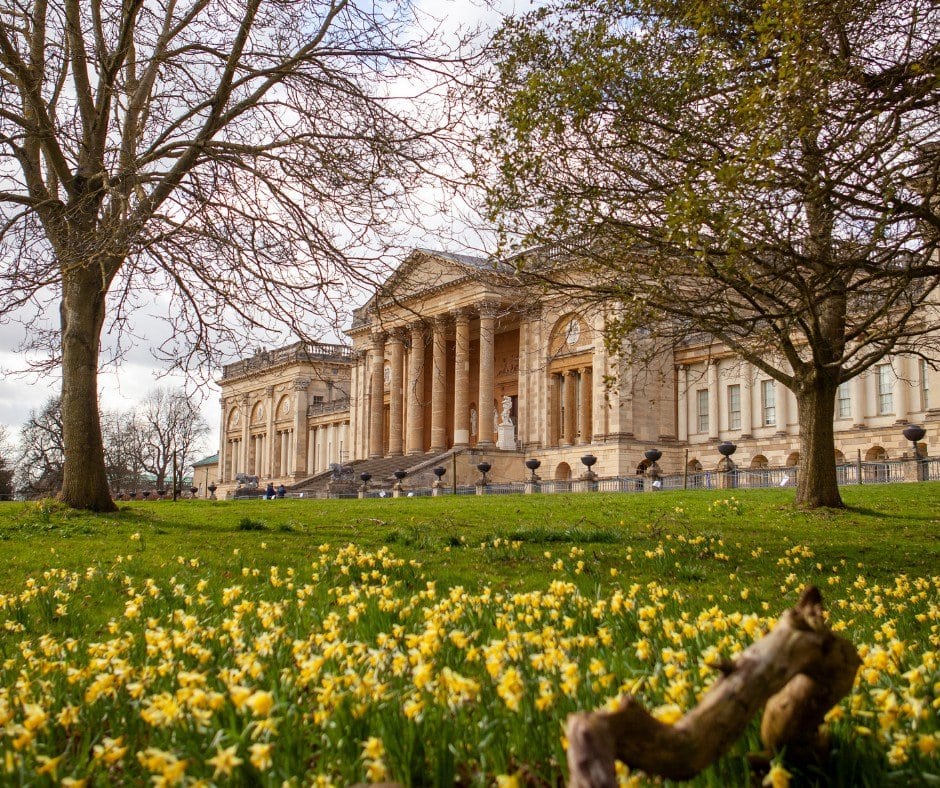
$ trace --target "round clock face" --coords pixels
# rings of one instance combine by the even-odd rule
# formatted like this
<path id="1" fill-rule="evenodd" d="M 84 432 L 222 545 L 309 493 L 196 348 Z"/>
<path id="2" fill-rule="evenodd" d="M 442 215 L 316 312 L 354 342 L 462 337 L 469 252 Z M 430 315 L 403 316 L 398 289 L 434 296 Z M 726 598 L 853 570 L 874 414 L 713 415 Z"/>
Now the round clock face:
<path id="1" fill-rule="evenodd" d="M 580 338 L 581 330 L 579 322 L 577 319 L 572 319 L 568 325 L 566 332 L 566 341 L 568 345 L 575 345 Z"/>

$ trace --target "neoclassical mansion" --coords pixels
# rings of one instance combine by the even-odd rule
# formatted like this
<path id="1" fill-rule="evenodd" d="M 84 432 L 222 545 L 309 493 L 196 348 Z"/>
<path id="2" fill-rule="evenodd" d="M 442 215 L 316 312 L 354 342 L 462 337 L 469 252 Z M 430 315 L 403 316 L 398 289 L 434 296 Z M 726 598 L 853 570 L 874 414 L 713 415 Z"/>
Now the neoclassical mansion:
<path id="1" fill-rule="evenodd" d="M 663 472 L 716 468 L 721 458 L 714 446 L 723 439 L 737 443 L 736 463 L 745 467 L 795 466 L 800 460 L 795 398 L 786 388 L 710 341 L 692 339 L 650 363 L 634 364 L 608 352 L 603 339 L 604 315 L 598 310 L 580 313 L 564 301 L 537 297 L 489 260 L 417 248 L 354 316 L 347 333 L 351 344 L 299 344 L 261 352 L 223 368 L 221 437 L 216 475 L 221 495 L 236 489 L 239 474 L 302 489 L 327 476 L 333 463 L 347 465 L 385 477 L 398 468 L 430 481 L 430 467 L 443 464 L 460 485 L 475 482 L 480 461 L 490 462 L 492 481 L 521 481 L 526 475 L 525 458 L 539 458 L 542 479 L 572 479 L 585 470 L 579 458 L 589 453 L 599 458 L 594 470 L 600 477 L 635 475 L 647 448 L 661 448 Z M 927 427 L 926 445 L 940 444 L 940 374 L 920 360 L 899 355 L 840 387 L 835 415 L 837 457 L 841 460 L 899 458 L 912 451 L 900 432 L 903 424 L 914 421 Z"/>

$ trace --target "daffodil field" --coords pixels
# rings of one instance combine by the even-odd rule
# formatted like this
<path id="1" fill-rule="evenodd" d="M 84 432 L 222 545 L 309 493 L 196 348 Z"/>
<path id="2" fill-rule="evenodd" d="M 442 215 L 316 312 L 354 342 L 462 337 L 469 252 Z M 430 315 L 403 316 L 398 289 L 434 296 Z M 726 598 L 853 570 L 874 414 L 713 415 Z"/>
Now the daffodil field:
<path id="1" fill-rule="evenodd" d="M 217 538 L 208 548 L 186 528 L 172 532 L 170 504 L 130 507 L 116 520 L 69 532 L 69 515 L 0 508 L 0 548 L 35 566 L 15 587 L 9 580 L 0 595 L 0 785 L 345 785 L 396 780 L 406 785 L 561 785 L 566 777 L 563 723 L 568 712 L 608 705 L 626 691 L 638 696 L 663 720 L 676 720 L 717 677 L 711 664 L 732 657 L 766 631 L 807 581 L 822 587 L 831 623 L 857 645 L 864 662 L 852 693 L 828 717 L 835 747 L 829 763 L 804 769 L 776 756 L 768 773 L 751 775 L 746 754 L 759 749 L 758 725 L 696 782 L 702 785 L 792 784 L 933 785 L 940 781 L 940 573 L 898 571 L 903 539 L 872 553 L 873 567 L 855 558 L 874 550 L 840 514 L 810 523 L 819 532 L 814 544 L 774 494 L 639 496 L 634 523 L 610 521 L 611 530 L 597 530 L 608 506 L 615 517 L 631 501 L 560 497 L 557 505 L 585 508 L 595 520 L 578 532 L 546 529 L 544 511 L 516 514 L 531 525 L 507 536 L 447 508 L 430 509 L 442 532 L 408 541 L 422 505 L 446 507 L 448 503 L 411 501 L 399 513 L 387 508 L 373 533 L 354 529 L 357 539 L 323 541 L 303 518 L 367 517 L 359 509 L 255 508 L 271 520 L 260 533 L 242 533 L 234 503 L 202 510 Z M 926 516 L 911 543 L 929 560 L 937 552 L 938 520 Z M 100 544 L 96 559 L 76 567 L 73 553 Z M 622 770 L 622 784 L 647 784 L 642 776 Z M 751 517 L 764 518 L 767 535 L 763 540 Z M 465 566 L 456 579 L 440 567 Z M 896 516 L 883 504 L 878 521 Z M 272 520 L 284 516 L 291 528 L 278 528 Z"/>

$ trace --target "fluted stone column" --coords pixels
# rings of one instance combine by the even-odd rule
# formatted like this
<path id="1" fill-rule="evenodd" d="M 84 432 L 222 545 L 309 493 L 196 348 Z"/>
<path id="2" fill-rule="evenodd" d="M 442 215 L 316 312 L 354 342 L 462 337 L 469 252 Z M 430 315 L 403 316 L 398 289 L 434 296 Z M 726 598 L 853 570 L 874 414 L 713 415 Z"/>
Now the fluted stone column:
<path id="1" fill-rule="evenodd" d="M 493 446 L 493 427 L 495 411 L 494 404 L 495 366 L 494 353 L 495 315 L 495 306 L 483 303 L 480 307 L 480 334 L 479 385 L 478 408 L 479 415 L 478 428 L 478 445 L 485 446 Z"/>
<path id="2" fill-rule="evenodd" d="M 709 412 L 708 415 L 708 439 L 712 441 L 717 441 L 719 437 L 719 391 L 718 368 L 718 363 L 713 361 L 708 364 L 707 379 Z"/>
<path id="3" fill-rule="evenodd" d="M 407 422 L 408 441 L 407 453 L 411 455 L 423 453 L 424 421 L 424 401 L 423 378 L 425 342 L 423 325 L 414 324 L 411 331 L 411 344 L 410 365 L 408 377 L 408 386 L 409 392 Z"/>
<path id="4" fill-rule="evenodd" d="M 591 442 L 592 438 L 592 371 L 590 367 L 585 367 L 580 370 L 579 387 L 579 418 L 580 444 L 587 444 Z"/>
<path id="5" fill-rule="evenodd" d="M 318 472 L 317 466 L 316 437 L 316 427 L 310 427 L 306 432 L 306 438 L 308 445 L 306 475 L 312 475 Z"/>
<path id="6" fill-rule="evenodd" d="M 371 399 L 369 455 L 373 458 L 381 457 L 384 453 L 384 368 L 385 336 L 384 332 L 373 332 L 372 337 L 371 378 Z"/>
<path id="7" fill-rule="evenodd" d="M 574 445 L 576 442 L 576 435 L 578 423 L 577 415 L 576 392 L 577 394 L 576 383 L 577 372 L 573 370 L 569 370 L 565 373 L 564 386 L 564 432 L 563 445 Z"/>
<path id="8" fill-rule="evenodd" d="M 398 456 L 403 454 L 404 447 L 403 430 L 403 359 L 404 353 L 403 338 L 400 333 L 396 331 L 390 336 L 390 373 L 389 396 L 390 400 L 389 419 L 389 443 L 388 452 L 390 456 Z"/>
<path id="9" fill-rule="evenodd" d="M 469 314 L 466 309 L 459 309 L 454 312 L 455 322 L 455 355 L 454 398 L 454 447 L 468 446 L 470 439 L 470 423 L 469 412 L 470 392 L 469 388 L 470 372 L 470 341 Z"/>
<path id="10" fill-rule="evenodd" d="M 688 378 L 688 367 L 684 365 L 680 365 L 677 369 L 678 387 L 678 440 L 687 442 L 689 435 L 688 427 L 689 423 Z"/>
<path id="11" fill-rule="evenodd" d="M 442 315 L 435 319 L 433 324 L 432 367 L 431 420 L 430 449 L 433 453 L 446 450 L 446 335 L 447 321 Z"/>

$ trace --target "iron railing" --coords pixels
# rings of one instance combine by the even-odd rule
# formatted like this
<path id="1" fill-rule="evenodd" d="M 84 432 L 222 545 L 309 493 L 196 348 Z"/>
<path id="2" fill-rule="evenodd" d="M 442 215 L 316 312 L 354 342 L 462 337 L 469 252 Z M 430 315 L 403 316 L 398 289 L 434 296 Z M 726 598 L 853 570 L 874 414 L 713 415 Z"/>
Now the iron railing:
<path id="1" fill-rule="evenodd" d="M 595 491 L 632 493 L 645 491 L 655 482 L 655 489 L 668 490 L 697 489 L 752 489 L 796 486 L 799 471 L 797 467 L 760 468 L 736 468 L 728 472 L 711 471 L 662 475 L 655 480 L 641 475 L 609 477 L 588 481 L 580 479 L 562 480 L 541 480 L 535 483 L 525 482 L 489 483 L 483 487 L 479 485 L 458 485 L 455 490 L 450 484 L 441 485 L 438 495 L 505 495 L 525 493 L 527 489 L 542 494 Z M 924 481 L 940 481 L 940 457 L 932 458 L 853 462 L 837 466 L 838 483 L 842 486 L 858 484 L 885 484 Z M 339 493 L 319 492 L 288 492 L 286 498 L 394 498 L 392 490 L 369 489 L 365 494 L 355 491 Z M 427 497 L 435 494 L 432 487 L 405 487 L 400 497 Z M 241 491 L 239 499 L 261 497 L 264 491 Z"/>

